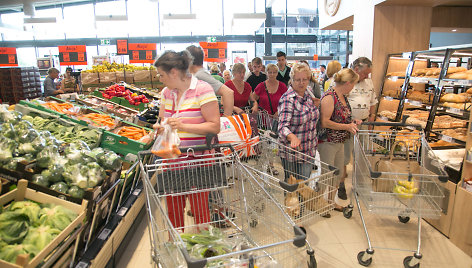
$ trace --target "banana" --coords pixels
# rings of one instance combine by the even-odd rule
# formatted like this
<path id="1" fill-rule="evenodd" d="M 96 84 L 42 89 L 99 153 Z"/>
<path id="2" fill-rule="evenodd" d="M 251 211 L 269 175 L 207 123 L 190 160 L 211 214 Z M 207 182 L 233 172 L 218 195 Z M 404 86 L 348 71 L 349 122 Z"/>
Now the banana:
<path id="1" fill-rule="evenodd" d="M 415 186 L 414 181 L 401 180 L 403 181 L 398 181 L 397 184 L 403 186 L 408 189 L 412 189 L 416 187 L 413 186 Z"/>
<path id="2" fill-rule="evenodd" d="M 394 189 L 393 188 L 393 192 L 399 195 L 400 197 L 409 199 L 413 197 L 413 193 L 409 192 L 411 191 L 405 187 L 401 185 L 396 185 Z"/>

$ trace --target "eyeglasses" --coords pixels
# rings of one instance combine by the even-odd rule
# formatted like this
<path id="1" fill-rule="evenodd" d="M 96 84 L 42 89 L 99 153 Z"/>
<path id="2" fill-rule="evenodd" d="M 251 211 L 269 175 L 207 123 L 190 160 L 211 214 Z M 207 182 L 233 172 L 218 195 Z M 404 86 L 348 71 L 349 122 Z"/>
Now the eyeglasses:
<path id="1" fill-rule="evenodd" d="M 303 79 L 294 79 L 293 81 L 297 83 L 303 83 L 301 82 L 305 83 L 309 81 L 309 79 L 307 78 Z"/>

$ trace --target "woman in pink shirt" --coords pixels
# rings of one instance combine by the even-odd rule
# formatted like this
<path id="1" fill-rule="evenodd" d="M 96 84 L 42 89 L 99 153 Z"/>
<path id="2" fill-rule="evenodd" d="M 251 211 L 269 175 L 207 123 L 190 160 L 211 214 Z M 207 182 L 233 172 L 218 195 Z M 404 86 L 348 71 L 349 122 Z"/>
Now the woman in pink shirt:
<path id="1" fill-rule="evenodd" d="M 266 111 L 271 115 L 278 116 L 277 109 L 281 96 L 287 91 L 287 87 L 284 83 L 277 80 L 278 68 L 275 64 L 268 64 L 266 70 L 267 68 L 267 73 L 268 79 L 263 82 L 258 84 L 253 93 L 253 98 L 259 103 L 254 105 L 261 108 Z"/>
<path id="2" fill-rule="evenodd" d="M 233 79 L 224 84 L 234 91 L 234 112 L 238 114 L 245 112 L 242 110 L 250 105 L 249 101 L 254 101 L 251 95 L 252 88 L 251 88 L 250 84 L 244 81 L 245 72 L 246 70 L 244 64 L 238 63 L 233 66 L 232 73 L 233 71 Z M 253 109 L 258 106 L 252 106 Z"/>

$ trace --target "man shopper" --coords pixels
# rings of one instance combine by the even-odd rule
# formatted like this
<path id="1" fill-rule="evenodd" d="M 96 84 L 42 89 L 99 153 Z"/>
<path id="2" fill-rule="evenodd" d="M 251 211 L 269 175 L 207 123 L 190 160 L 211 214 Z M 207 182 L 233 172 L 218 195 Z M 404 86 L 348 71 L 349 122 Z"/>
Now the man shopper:
<path id="1" fill-rule="evenodd" d="M 45 97 L 59 95 L 57 94 L 62 94 L 65 92 L 64 91 L 60 89 L 61 85 L 60 83 L 56 84 L 54 80 L 58 78 L 59 76 L 59 70 L 55 68 L 50 68 L 48 71 L 48 75 L 44 81 L 43 83 L 44 91 L 44 95 Z"/>
<path id="2" fill-rule="evenodd" d="M 233 112 L 234 104 L 234 95 L 233 91 L 222 83 L 211 76 L 203 67 L 204 54 L 203 50 L 199 47 L 192 45 L 185 49 L 189 51 L 193 58 L 192 66 L 190 67 L 189 71 L 196 76 L 197 79 L 206 82 L 211 85 L 216 95 L 223 97 L 221 99 L 225 116 L 231 116 Z"/>
<path id="3" fill-rule="evenodd" d="M 326 76 L 326 66 L 324 65 L 320 65 L 320 73 L 319 77 L 320 85 L 321 85 L 323 89 L 324 87 L 324 83 L 326 79 L 327 81 Z"/>
<path id="4" fill-rule="evenodd" d="M 288 85 L 290 78 L 290 73 L 291 69 L 286 63 L 286 55 L 284 52 L 280 51 L 276 53 L 277 59 L 277 65 L 279 69 L 277 77 L 277 81 L 278 80 L 282 82 L 286 85 L 288 86 Z"/>
<path id="5" fill-rule="evenodd" d="M 267 75 L 261 72 L 262 68 L 262 61 L 258 56 L 251 61 L 252 63 L 252 70 L 253 68 L 251 75 L 247 78 L 246 82 L 250 84 L 253 92 L 255 88 L 256 88 L 258 84 L 267 80 Z"/>

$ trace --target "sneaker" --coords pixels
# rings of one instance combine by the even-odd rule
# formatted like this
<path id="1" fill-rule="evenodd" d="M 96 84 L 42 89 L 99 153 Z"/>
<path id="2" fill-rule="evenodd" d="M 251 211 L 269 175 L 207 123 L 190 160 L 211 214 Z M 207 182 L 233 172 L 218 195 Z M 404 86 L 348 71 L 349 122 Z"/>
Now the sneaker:
<path id="1" fill-rule="evenodd" d="M 343 183 L 341 184 L 340 185 L 338 189 L 338 198 L 342 200 L 347 200 L 347 195 L 345 187 Z"/>

